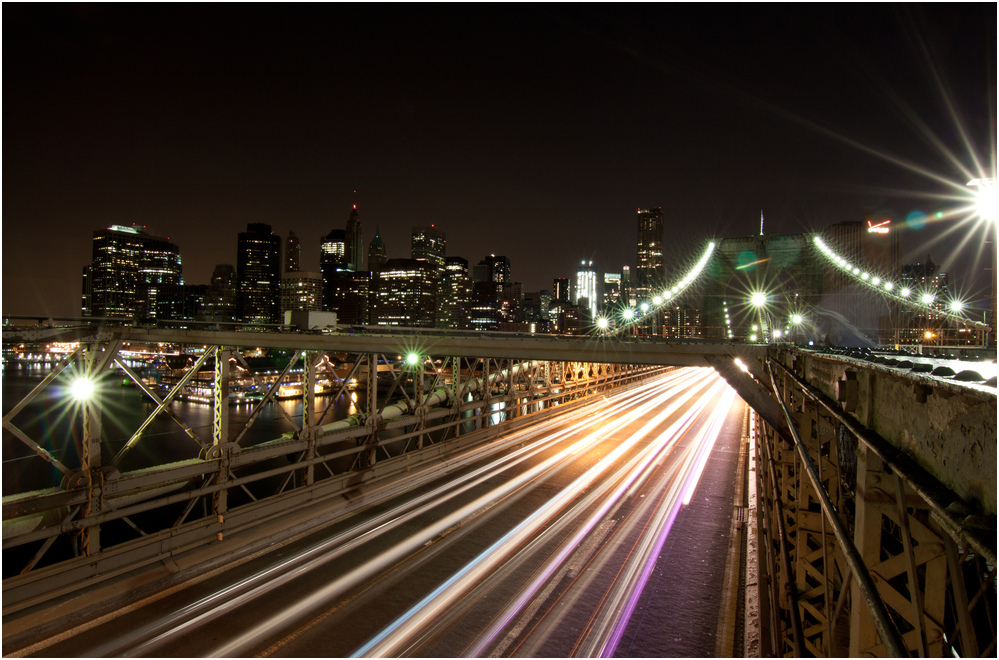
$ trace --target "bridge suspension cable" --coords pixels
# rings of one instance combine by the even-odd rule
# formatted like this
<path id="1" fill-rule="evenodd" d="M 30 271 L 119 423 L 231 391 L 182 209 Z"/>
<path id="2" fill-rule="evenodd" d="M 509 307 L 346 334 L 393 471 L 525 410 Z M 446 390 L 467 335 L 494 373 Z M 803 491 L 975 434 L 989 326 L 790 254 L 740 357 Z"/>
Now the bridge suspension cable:
<path id="1" fill-rule="evenodd" d="M 921 294 L 893 281 L 889 278 L 880 276 L 869 269 L 864 269 L 838 254 L 818 235 L 813 235 L 813 241 L 819 252 L 825 256 L 831 264 L 839 269 L 850 278 L 885 297 L 900 303 L 909 308 L 923 312 L 935 314 L 948 319 L 986 329 L 988 324 L 970 318 L 961 312 L 965 309 L 963 302 L 956 298 L 950 301 L 948 309 L 933 307 L 936 299 L 932 293 L 926 292 Z"/>

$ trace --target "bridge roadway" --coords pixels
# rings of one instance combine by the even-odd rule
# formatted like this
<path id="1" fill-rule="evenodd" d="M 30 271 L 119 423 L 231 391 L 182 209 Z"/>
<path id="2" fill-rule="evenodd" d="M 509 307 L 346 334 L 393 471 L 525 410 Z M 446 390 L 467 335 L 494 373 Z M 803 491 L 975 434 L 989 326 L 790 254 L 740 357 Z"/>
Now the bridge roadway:
<path id="1" fill-rule="evenodd" d="M 504 436 L 471 461 L 446 463 L 435 481 L 270 552 L 61 633 L 15 655 L 65 656 L 127 654 L 168 656 L 237 655 L 345 656 L 356 653 L 379 656 L 560 656 L 610 654 L 656 656 L 730 654 L 734 629 L 722 635 L 730 646 L 716 648 L 718 620 L 735 618 L 719 601 L 731 605 L 736 598 L 703 598 L 723 591 L 726 576 L 736 467 L 745 409 L 732 390 L 712 371 L 683 369 L 632 389 L 602 396 L 577 413 Z M 705 465 L 710 486 L 696 487 Z M 693 519 L 683 503 L 692 498 Z"/>

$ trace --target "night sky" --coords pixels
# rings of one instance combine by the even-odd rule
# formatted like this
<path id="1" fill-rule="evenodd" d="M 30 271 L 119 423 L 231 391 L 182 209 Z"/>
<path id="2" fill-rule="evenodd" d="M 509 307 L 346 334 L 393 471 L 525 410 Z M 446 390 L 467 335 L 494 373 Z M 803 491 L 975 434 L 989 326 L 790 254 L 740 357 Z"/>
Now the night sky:
<path id="1" fill-rule="evenodd" d="M 465 257 L 472 266 L 490 252 L 510 257 L 512 277 L 530 291 L 551 287 L 552 277 L 572 277 L 580 259 L 592 259 L 602 273 L 635 265 L 637 207 L 664 207 L 669 269 L 690 262 L 708 237 L 755 235 L 762 209 L 767 233 L 798 233 L 880 212 L 902 227 L 911 211 L 950 212 L 966 203 L 954 198 L 971 176 L 994 175 L 996 111 L 996 3 L 938 5 L 378 5 L 89 5 L 5 4 L 3 14 L 3 313 L 78 315 L 82 267 L 90 263 L 92 232 L 112 224 L 140 224 L 180 245 L 186 284 L 207 284 L 216 263 L 236 263 L 237 234 L 252 222 L 267 222 L 283 240 L 291 229 L 301 238 L 303 269 L 318 270 L 320 236 L 344 225 L 356 202 L 368 244 L 378 226 L 390 257 L 409 257 L 411 227 L 433 223 L 447 234 L 448 254 Z M 905 258 L 941 260 L 965 291 L 988 295 L 979 257 L 982 236 L 957 218 L 905 230 Z M 975 238 L 958 250 L 960 236 Z"/>

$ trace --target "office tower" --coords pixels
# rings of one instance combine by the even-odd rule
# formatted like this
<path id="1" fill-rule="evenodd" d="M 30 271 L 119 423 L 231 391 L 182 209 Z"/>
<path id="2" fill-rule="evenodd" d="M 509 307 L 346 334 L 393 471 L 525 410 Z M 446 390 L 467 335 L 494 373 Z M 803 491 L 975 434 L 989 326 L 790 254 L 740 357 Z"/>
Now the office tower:
<path id="1" fill-rule="evenodd" d="M 372 274 L 371 323 L 379 325 L 390 325 L 412 327 L 435 327 L 435 305 L 436 269 L 427 262 L 408 259 L 389 259 L 377 272 Z"/>
<path id="2" fill-rule="evenodd" d="M 475 331 L 497 330 L 499 322 L 499 302 L 495 283 L 489 278 L 472 282 L 471 302 L 468 309 L 469 327 Z"/>
<path id="3" fill-rule="evenodd" d="M 155 319 L 155 299 L 159 288 L 165 285 L 182 283 L 181 260 L 178 247 L 167 239 L 148 235 L 145 227 L 113 225 L 93 233 L 92 265 L 86 275 L 85 287 L 89 290 L 89 301 L 85 315 L 96 317 Z"/>
<path id="4" fill-rule="evenodd" d="M 239 319 L 246 323 L 279 323 L 280 299 L 280 272 L 281 238 L 272 232 L 270 225 L 259 223 L 249 223 L 246 232 L 239 233 L 238 240 L 236 275 L 239 295 Z"/>
<path id="5" fill-rule="evenodd" d="M 490 265 L 492 275 L 491 280 L 498 285 L 497 292 L 501 291 L 502 285 L 512 283 L 511 274 L 510 260 L 504 256 L 489 255 L 483 259 L 483 263 Z"/>
<path id="6" fill-rule="evenodd" d="M 300 254 L 301 252 L 300 241 L 293 231 L 289 231 L 289 234 L 286 240 L 285 247 L 284 273 L 290 273 L 298 272 L 300 269 Z"/>
<path id="7" fill-rule="evenodd" d="M 83 267 L 82 297 L 81 304 L 81 316 L 85 317 L 89 315 L 91 307 L 92 268 L 90 265 Z"/>
<path id="8" fill-rule="evenodd" d="M 622 269 L 621 290 L 620 300 L 623 306 L 630 306 L 634 305 L 633 296 L 633 290 L 631 280 L 630 268 L 628 265 L 624 265 Z"/>
<path id="9" fill-rule="evenodd" d="M 553 289 L 552 291 L 553 299 L 562 302 L 569 302 L 571 299 L 570 283 L 568 278 L 553 278 Z"/>
<path id="10" fill-rule="evenodd" d="M 623 298 L 622 291 L 622 275 L 613 273 L 605 273 L 603 279 L 603 285 L 602 306 L 607 307 L 618 304 Z"/>
<path id="11" fill-rule="evenodd" d="M 332 278 L 328 297 L 329 303 L 328 311 L 336 312 L 339 323 L 345 325 L 361 325 L 368 324 L 370 319 L 370 309 L 371 271 L 341 271 Z"/>
<path id="12" fill-rule="evenodd" d="M 212 322 L 234 322 L 237 312 L 238 290 L 235 269 L 231 264 L 217 264 L 213 272 L 210 285 L 203 304 L 202 313 L 204 320 Z"/>
<path id="13" fill-rule="evenodd" d="M 446 234 L 432 226 L 413 226 L 411 244 L 411 259 L 426 261 L 440 269 L 444 269 L 446 254 Z"/>
<path id="14" fill-rule="evenodd" d="M 460 257 L 446 257 L 444 274 L 443 301 L 439 306 L 440 313 L 437 319 L 437 327 L 446 328 L 467 329 L 469 324 L 467 310 L 471 300 L 471 282 L 468 271 L 468 261 Z"/>
<path id="15" fill-rule="evenodd" d="M 321 272 L 307 271 L 293 271 L 284 273 L 281 278 L 281 301 L 280 310 L 283 318 L 284 312 L 291 311 L 322 311 L 323 278 Z"/>
<path id="16" fill-rule="evenodd" d="M 596 318 L 597 302 L 597 270 L 592 261 L 584 261 L 577 269 L 574 303 L 589 310 L 590 318 L 592 319 Z"/>
<path id="17" fill-rule="evenodd" d="M 446 254 L 446 237 L 443 231 L 436 229 L 434 225 L 413 227 L 411 238 L 411 259 L 427 262 L 436 269 L 435 314 L 438 325 L 443 322 L 445 298 L 445 288 L 444 274 Z"/>
<path id="18" fill-rule="evenodd" d="M 379 229 L 376 226 L 376 233 L 369 246 L 368 253 L 368 268 L 372 271 L 377 271 L 381 266 L 385 264 L 388 259 L 386 249 L 382 238 L 381 238 Z"/>
<path id="19" fill-rule="evenodd" d="M 136 314 L 140 319 L 153 320 L 157 318 L 157 299 L 159 290 L 164 286 L 183 285 L 181 258 L 178 247 L 167 239 L 143 235 L 139 236 L 141 247 L 139 265 L 139 273 L 136 300 Z"/>
<path id="20" fill-rule="evenodd" d="M 347 223 L 346 232 L 346 255 L 347 269 L 354 271 L 362 271 L 366 270 L 366 254 L 364 250 L 363 232 L 361 223 L 357 211 L 357 205 L 354 204 Z"/>
<path id="21" fill-rule="evenodd" d="M 661 207 L 651 209 L 638 209 L 638 236 L 635 287 L 637 300 L 641 302 L 650 300 L 653 296 L 653 290 L 662 285 L 665 277 L 665 271 L 663 245 L 663 215 Z"/>
<path id="22" fill-rule="evenodd" d="M 156 303 L 156 318 L 160 321 L 167 321 L 178 322 L 203 320 L 206 298 L 209 293 L 209 285 L 169 284 L 161 287 L 158 293 Z"/>
<path id="23" fill-rule="evenodd" d="M 343 272 L 349 271 L 349 265 L 347 258 L 346 231 L 339 229 L 333 229 L 330 233 L 321 239 L 320 269 L 323 281 L 323 310 L 331 311 L 333 288 L 333 279 Z"/>

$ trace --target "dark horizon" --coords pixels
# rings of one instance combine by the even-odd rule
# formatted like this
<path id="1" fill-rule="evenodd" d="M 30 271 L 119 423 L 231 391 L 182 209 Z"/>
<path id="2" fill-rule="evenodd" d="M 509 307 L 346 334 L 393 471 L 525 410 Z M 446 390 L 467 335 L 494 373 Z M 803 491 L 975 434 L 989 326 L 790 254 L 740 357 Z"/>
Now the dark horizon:
<path id="1" fill-rule="evenodd" d="M 5 10 L 4 313 L 78 315 L 81 269 L 90 263 L 92 232 L 112 224 L 139 224 L 179 245 L 188 284 L 207 284 L 216 264 L 236 262 L 236 235 L 250 223 L 268 223 L 283 241 L 291 230 L 302 240 L 302 270 L 318 270 L 320 236 L 345 227 L 353 203 L 357 203 L 366 246 L 379 228 L 390 258 L 408 257 L 411 227 L 433 224 L 447 234 L 448 254 L 476 263 L 489 253 L 509 256 L 512 276 L 528 292 L 550 287 L 553 277 L 573 277 L 580 259 L 594 260 L 601 273 L 635 265 L 637 208 L 662 206 L 666 218 L 667 265 L 687 266 L 710 237 L 756 235 L 762 210 L 767 234 L 808 232 L 875 212 L 904 228 L 903 263 L 930 258 L 952 274 L 953 288 L 986 298 L 980 231 L 945 216 L 968 203 L 967 174 L 995 176 L 996 8 L 995 4 L 791 6 L 640 5 L 615 6 L 311 5 L 288 8 L 257 5 L 14 5 Z M 932 218 L 922 230 L 904 222 L 915 211 Z"/>

